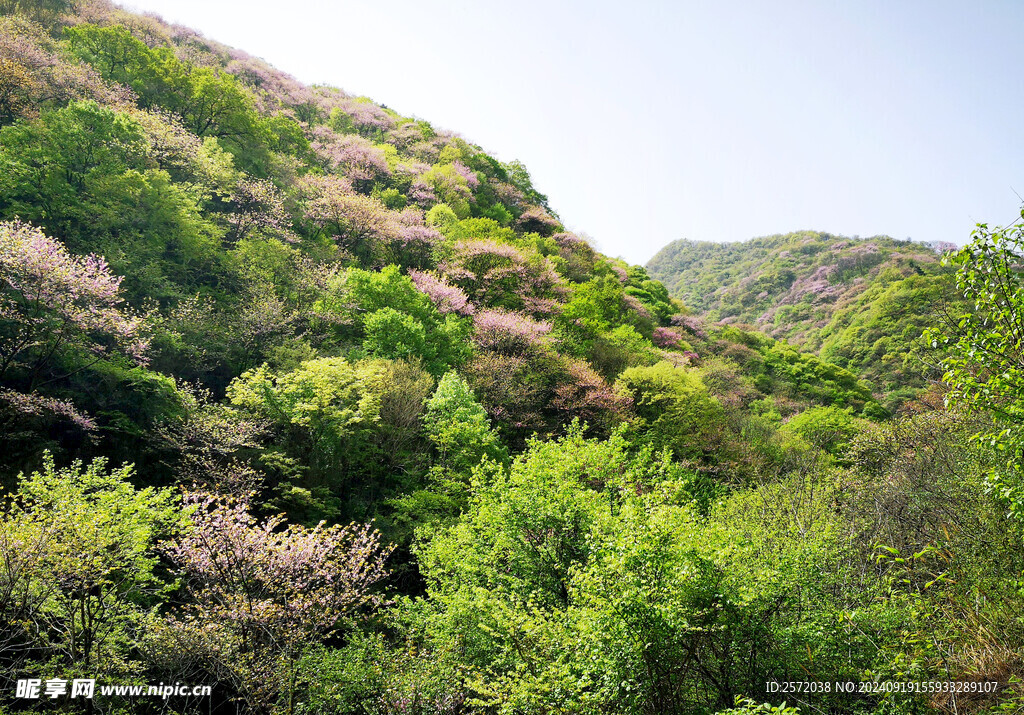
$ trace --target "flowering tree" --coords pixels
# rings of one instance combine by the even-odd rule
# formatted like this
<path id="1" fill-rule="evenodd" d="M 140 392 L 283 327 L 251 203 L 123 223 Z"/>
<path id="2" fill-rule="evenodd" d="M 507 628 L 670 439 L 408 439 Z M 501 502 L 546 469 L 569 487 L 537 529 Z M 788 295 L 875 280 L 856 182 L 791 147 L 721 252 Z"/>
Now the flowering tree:
<path id="1" fill-rule="evenodd" d="M 526 298 L 549 298 L 559 290 L 559 279 L 548 260 L 536 255 L 527 256 L 513 246 L 489 240 L 481 241 L 468 240 L 457 243 L 453 256 L 439 266 L 440 273 L 464 290 L 473 301 L 494 307 L 516 310 L 526 307 Z"/>
<path id="2" fill-rule="evenodd" d="M 40 409 L 59 413 L 70 408 L 69 404 L 43 398 L 34 391 L 70 375 L 57 368 L 59 356 L 69 352 L 93 355 L 93 363 L 116 349 L 141 364 L 148 344 L 141 319 L 124 310 L 119 292 L 121 277 L 111 274 L 104 259 L 93 255 L 82 257 L 70 255 L 60 242 L 45 235 L 37 228 L 16 221 L 0 223 L 0 384 L 10 385 L 15 391 L 5 390 L 5 401 L 19 411 L 37 415 Z"/>
<path id="3" fill-rule="evenodd" d="M 336 176 L 306 176 L 299 183 L 302 216 L 311 233 L 333 239 L 343 249 L 354 254 L 366 265 L 384 265 L 395 263 L 422 268 L 429 264 L 434 246 L 441 240 L 441 235 L 434 229 L 425 225 L 422 212 L 410 207 L 401 212 L 390 210 L 377 198 L 356 193 L 348 179 Z"/>
<path id="4" fill-rule="evenodd" d="M 380 544 L 380 536 L 370 525 L 326 526 L 322 523 L 312 528 L 285 524 L 282 516 L 261 522 L 251 515 L 242 501 L 194 493 L 186 498 L 193 509 L 191 530 L 165 545 L 165 552 L 186 580 L 192 600 L 170 621 L 169 638 L 199 650 L 217 676 L 228 678 L 252 707 L 267 707 L 283 693 L 289 707 L 296 685 L 296 662 L 306 648 L 338 630 L 343 619 L 363 607 L 381 605 L 382 599 L 371 588 L 386 576 L 385 562 L 393 548 Z"/>
<path id="5" fill-rule="evenodd" d="M 473 315 L 475 309 L 463 290 L 450 284 L 431 273 L 410 270 L 409 275 L 418 290 L 426 295 L 441 314 L 455 313 L 464 316 Z"/>
<path id="6" fill-rule="evenodd" d="M 679 347 L 682 342 L 682 338 L 679 333 L 668 328 L 660 327 L 655 327 L 652 337 L 652 342 L 659 347 L 669 349 L 673 349 Z"/>
<path id="7" fill-rule="evenodd" d="M 473 200 L 472 188 L 479 183 L 475 173 L 459 162 L 435 165 L 414 181 L 410 194 L 415 201 L 426 208 L 436 201 L 441 201 L 449 205 L 461 219 L 470 216 L 470 205 Z"/>
<path id="8" fill-rule="evenodd" d="M 511 355 L 524 354 L 547 343 L 544 337 L 551 332 L 552 324 L 534 320 L 528 316 L 518 313 L 496 310 L 481 310 L 474 317 L 476 343 L 481 347 L 498 352 Z"/>
<path id="9" fill-rule="evenodd" d="M 36 648 L 61 662 L 66 673 L 79 673 L 86 677 L 130 674 L 134 668 L 129 644 L 138 639 L 155 616 L 154 600 L 166 585 L 158 575 L 155 542 L 179 528 L 183 515 L 171 490 L 135 489 L 129 481 L 133 471 L 130 465 L 109 472 L 101 458 L 86 466 L 79 462 L 59 470 L 47 452 L 42 470 L 21 478 L 16 498 L 4 504 L 0 516 L 0 624 L 0 651 L 11 639 Z"/>
<path id="10" fill-rule="evenodd" d="M 279 238 L 288 242 L 294 242 L 298 239 L 291 231 L 289 218 L 284 206 L 284 196 L 274 184 L 268 180 L 244 178 L 238 181 L 227 202 L 232 212 L 227 216 L 228 231 L 224 239 L 228 244 L 234 244 L 247 237 L 257 235 Z"/>
<path id="11" fill-rule="evenodd" d="M 388 210 L 379 200 L 356 193 L 347 179 L 331 176 L 309 176 L 302 179 L 299 187 L 303 202 L 303 216 L 314 232 L 334 239 L 344 248 L 351 250 L 358 248 L 357 244 L 373 240 L 390 240 L 397 237 L 399 226 L 396 215 Z"/>
<path id="12" fill-rule="evenodd" d="M 79 99 L 92 99 L 110 105 L 127 106 L 132 103 L 132 93 L 124 87 L 105 83 L 98 72 L 87 65 L 68 60 L 49 36 L 38 26 L 17 15 L 0 18 L 0 125 L 9 123 L 18 118 L 34 117 L 40 108 L 52 103 L 58 105 Z"/>
<path id="13" fill-rule="evenodd" d="M 394 127 L 396 123 L 395 119 L 379 106 L 366 98 L 341 96 L 333 97 L 335 105 L 330 114 L 330 123 L 335 130 L 346 133 L 358 133 L 365 137 L 375 138 Z"/>
<path id="14" fill-rule="evenodd" d="M 537 233 L 543 236 L 550 236 L 561 228 L 561 224 L 553 217 L 549 213 L 538 207 L 531 207 L 522 213 L 517 221 L 517 226 L 521 231 Z"/>
<path id="15" fill-rule="evenodd" d="M 272 67 L 261 60 L 238 50 L 231 50 L 232 59 L 224 70 L 237 77 L 241 82 L 254 91 L 257 108 L 267 113 L 282 112 L 291 112 L 302 122 L 311 123 L 321 118 L 322 111 L 318 97 L 310 87 L 302 84 L 292 77 Z"/>
<path id="16" fill-rule="evenodd" d="M 632 402 L 631 397 L 622 391 L 615 391 L 586 361 L 569 359 L 564 380 L 556 386 L 552 406 L 564 415 L 563 419 L 567 424 L 574 418 L 578 418 L 593 428 L 606 432 L 627 418 Z"/>
<path id="17" fill-rule="evenodd" d="M 373 181 L 389 176 L 391 172 L 385 151 L 368 140 L 356 135 L 340 135 L 328 127 L 318 126 L 312 131 L 313 139 L 311 147 L 328 170 L 339 172 L 362 187 L 367 189 Z"/>

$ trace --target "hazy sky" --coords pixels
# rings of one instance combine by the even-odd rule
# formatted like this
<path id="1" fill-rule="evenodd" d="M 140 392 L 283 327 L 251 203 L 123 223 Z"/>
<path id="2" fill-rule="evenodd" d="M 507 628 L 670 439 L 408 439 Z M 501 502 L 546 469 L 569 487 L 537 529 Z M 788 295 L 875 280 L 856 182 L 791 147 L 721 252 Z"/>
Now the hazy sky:
<path id="1" fill-rule="evenodd" d="M 135 0 L 125 6 L 155 13 L 262 58 L 305 82 L 331 84 L 457 132 L 503 160 L 520 159 L 569 229 L 588 234 L 602 251 L 642 263 L 673 239 L 732 240 L 802 229 L 965 243 L 975 223 L 1006 224 L 1016 219 L 1024 190 L 1024 42 L 1024 3 L 987 1 L 682 1 L 520 0 L 516 2 L 391 0 L 291 1 Z"/>

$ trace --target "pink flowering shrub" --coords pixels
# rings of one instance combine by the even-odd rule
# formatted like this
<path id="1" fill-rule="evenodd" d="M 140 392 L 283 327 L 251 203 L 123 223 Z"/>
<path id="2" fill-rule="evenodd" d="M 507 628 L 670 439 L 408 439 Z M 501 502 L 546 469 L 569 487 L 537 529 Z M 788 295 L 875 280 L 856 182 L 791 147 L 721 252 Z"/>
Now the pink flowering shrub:
<path id="1" fill-rule="evenodd" d="M 410 270 L 409 275 L 418 290 L 426 295 L 441 314 L 453 313 L 465 316 L 471 315 L 475 312 L 475 308 L 461 289 L 448 283 L 431 273 Z"/>
<path id="2" fill-rule="evenodd" d="M 80 411 L 69 401 L 41 395 L 34 393 L 29 394 L 18 392 L 4 388 L 0 388 L 0 402 L 4 403 L 19 416 L 19 420 L 27 416 L 34 417 L 40 417 L 48 420 L 56 417 L 66 419 L 83 431 L 90 432 L 95 431 L 97 425 L 94 419 Z"/>
<path id="3" fill-rule="evenodd" d="M 108 353 L 111 347 L 117 347 L 141 364 L 149 342 L 143 334 L 143 320 L 124 310 L 119 290 L 122 278 L 111 273 L 104 259 L 94 255 L 82 257 L 69 254 L 61 243 L 28 224 L 15 221 L 0 223 L 0 334 L 5 338 L 0 344 L 0 381 L 17 368 L 29 369 L 28 385 L 30 389 L 59 349 L 70 347 L 101 355 Z"/>
<path id="4" fill-rule="evenodd" d="M 550 396 L 546 378 L 528 358 L 520 355 L 509 355 L 491 351 L 479 351 L 464 368 L 465 376 L 475 394 L 491 418 L 498 422 L 503 432 L 524 438 L 534 431 L 541 431 L 549 426 L 549 421 L 544 413 Z"/>
<path id="5" fill-rule="evenodd" d="M 391 175 L 391 173 L 384 151 L 366 139 L 360 136 L 339 134 L 325 126 L 319 126 L 313 129 L 311 147 L 325 168 L 342 174 L 354 182 L 366 184 Z"/>
<path id="6" fill-rule="evenodd" d="M 242 51 L 234 50 L 224 71 L 235 76 L 255 94 L 257 107 L 260 111 L 270 114 L 284 111 L 293 113 L 296 118 L 303 122 L 310 123 L 320 118 L 322 113 L 317 96 L 311 88 L 299 82 L 293 77 Z M 179 42 L 179 58 L 183 59 L 180 50 L 183 43 Z"/>
<path id="7" fill-rule="evenodd" d="M 406 150 L 415 143 L 423 141 L 424 137 L 423 129 L 416 123 L 412 121 L 399 125 L 388 132 L 387 137 L 387 141 L 402 151 Z"/>
<path id="8" fill-rule="evenodd" d="M 563 423 L 567 423 L 576 418 L 606 434 L 613 426 L 627 419 L 633 399 L 626 393 L 617 391 L 604 380 L 589 364 L 581 360 L 569 360 L 565 377 L 555 388 L 552 405 L 562 416 Z"/>
<path id="9" fill-rule="evenodd" d="M 454 172 L 465 181 L 467 186 L 471 189 L 476 188 L 479 184 L 479 179 L 474 171 L 460 162 L 456 160 L 451 165 Z"/>
<path id="10" fill-rule="evenodd" d="M 425 225 L 421 211 L 408 208 L 400 212 L 388 209 L 379 199 L 354 192 L 351 183 L 343 177 L 309 175 L 298 181 L 301 217 L 308 231 L 311 235 L 333 239 L 346 254 L 353 254 L 366 265 L 384 266 L 392 263 L 422 269 L 432 265 L 434 248 L 443 239 L 436 230 Z"/>
<path id="11" fill-rule="evenodd" d="M 233 244 L 251 236 L 260 236 L 276 238 L 291 243 L 297 242 L 298 238 L 291 230 L 290 219 L 284 206 L 284 196 L 276 186 L 268 180 L 243 178 L 236 185 L 226 202 L 231 210 L 227 217 L 228 231 L 225 237 L 226 243 Z"/>
<path id="12" fill-rule="evenodd" d="M 597 254 L 586 240 L 571 233 L 561 232 L 551 237 L 557 244 L 562 262 L 559 271 L 570 280 L 577 282 L 585 282 L 592 277 L 597 259 Z"/>
<path id="13" fill-rule="evenodd" d="M 695 316 L 688 316 L 680 314 L 676 314 L 671 317 L 670 321 L 673 326 L 677 326 L 689 333 L 700 339 L 707 339 L 708 336 L 702 320 Z"/>
<path id="14" fill-rule="evenodd" d="M 613 263 L 610 267 L 612 271 L 623 285 L 627 283 L 629 279 L 627 271 L 621 266 Z"/>
<path id="15" fill-rule="evenodd" d="M 490 240 L 461 241 L 456 245 L 453 255 L 439 266 L 440 272 L 464 290 L 475 303 L 514 310 L 526 308 L 526 298 L 550 298 L 560 292 L 560 282 L 549 261 L 539 255 L 526 256 L 513 246 Z"/>
<path id="16" fill-rule="evenodd" d="M 642 303 L 639 299 L 634 296 L 627 293 L 622 294 L 622 301 L 625 309 L 629 310 L 638 315 L 641 319 L 648 320 L 652 318 L 651 314 L 647 308 Z"/>
<path id="17" fill-rule="evenodd" d="M 470 215 L 471 207 L 474 197 L 471 187 L 478 184 L 477 175 L 459 162 L 452 163 L 435 165 L 414 180 L 410 189 L 410 197 L 424 208 L 428 208 L 434 203 L 438 201 L 448 204 L 459 218 L 466 218 Z"/>
<path id="18" fill-rule="evenodd" d="M 379 200 L 353 192 L 351 181 L 341 177 L 311 175 L 301 178 L 299 186 L 302 214 L 309 227 L 314 233 L 333 238 L 343 247 L 351 250 L 357 242 L 370 239 L 389 240 L 396 237 L 399 227 L 396 214 L 388 210 Z"/>
<path id="19" fill-rule="evenodd" d="M 53 40 L 44 33 L 41 27 L 27 22 L 20 16 L 0 17 L 0 125 L 7 124 L 18 118 L 29 118 L 37 116 L 39 109 L 47 105 L 61 106 L 69 102 L 84 99 L 92 99 L 109 106 L 126 107 L 134 103 L 132 92 L 123 86 L 106 83 L 97 71 L 87 65 L 68 60 Z"/>
<path id="20" fill-rule="evenodd" d="M 558 220 L 539 207 L 530 207 L 519 216 L 516 225 L 521 231 L 537 233 L 543 236 L 550 236 L 560 229 L 561 225 Z"/>
<path id="21" fill-rule="evenodd" d="M 522 209 L 526 207 L 527 203 L 526 198 L 522 191 L 510 184 L 499 180 L 495 178 L 490 178 L 488 184 L 500 203 L 511 209 Z"/>
<path id="22" fill-rule="evenodd" d="M 332 99 L 332 108 L 330 114 L 330 124 L 336 131 L 344 133 L 356 133 L 369 138 L 382 138 L 383 133 L 393 129 L 397 121 L 382 108 L 367 99 L 335 95 Z"/>
<path id="23" fill-rule="evenodd" d="M 227 677 L 252 707 L 264 707 L 294 686 L 293 676 L 298 658 L 306 647 L 336 632 L 342 618 L 363 607 L 380 605 L 383 601 L 371 588 L 386 576 L 385 562 L 393 547 L 381 545 L 379 534 L 370 525 L 318 525 L 312 528 L 285 524 L 282 516 L 260 521 L 250 514 L 244 501 L 198 493 L 186 496 L 192 527 L 163 548 L 185 581 L 191 600 L 170 619 L 169 639 L 209 657 L 217 677 Z"/>
<path id="24" fill-rule="evenodd" d="M 474 316 L 475 335 L 474 339 L 478 346 L 501 353 L 514 355 L 523 354 L 546 344 L 546 336 L 553 330 L 550 323 L 537 321 L 523 314 L 498 310 L 481 310 Z"/>
<path id="25" fill-rule="evenodd" d="M 672 349 L 678 347 L 682 342 L 681 336 L 676 332 L 668 328 L 662 327 L 656 327 L 653 332 L 652 341 L 656 346 L 667 349 Z"/>

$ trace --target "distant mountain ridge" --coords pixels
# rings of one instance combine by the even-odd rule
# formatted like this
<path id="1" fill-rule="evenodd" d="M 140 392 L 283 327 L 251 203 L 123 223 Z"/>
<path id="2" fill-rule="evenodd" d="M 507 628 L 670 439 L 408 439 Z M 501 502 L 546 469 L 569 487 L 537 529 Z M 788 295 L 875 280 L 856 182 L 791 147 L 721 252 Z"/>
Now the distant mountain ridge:
<path id="1" fill-rule="evenodd" d="M 956 246 L 939 242 L 926 244 L 883 236 L 852 238 L 822 232 L 802 231 L 731 243 L 719 243 L 678 240 L 661 249 L 646 266 L 652 277 L 664 283 L 671 293 L 709 321 L 749 326 L 864 375 L 886 392 L 898 392 L 902 398 L 925 384 L 923 364 L 907 358 L 931 313 L 949 297 L 945 270 L 941 264 L 941 253 Z"/>

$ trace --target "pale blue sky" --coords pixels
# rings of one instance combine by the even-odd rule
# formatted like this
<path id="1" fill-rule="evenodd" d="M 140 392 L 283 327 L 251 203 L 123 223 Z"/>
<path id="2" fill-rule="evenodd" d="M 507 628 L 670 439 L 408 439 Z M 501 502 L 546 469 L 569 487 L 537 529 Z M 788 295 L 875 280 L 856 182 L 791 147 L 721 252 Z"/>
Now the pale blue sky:
<path id="1" fill-rule="evenodd" d="M 331 84 L 455 131 L 503 160 L 521 159 L 568 227 L 591 237 L 601 250 L 641 264 L 673 239 L 732 240 L 802 229 L 965 243 L 975 223 L 1004 224 L 1016 219 L 1024 189 L 1024 42 L 1024 2 L 910 0 L 821 2 L 731 0 L 696 2 L 536 0 L 497 3 L 452 0 L 314 1 L 133 0 L 126 6 L 188 25 L 212 38 L 261 57 L 303 81 Z"/>

